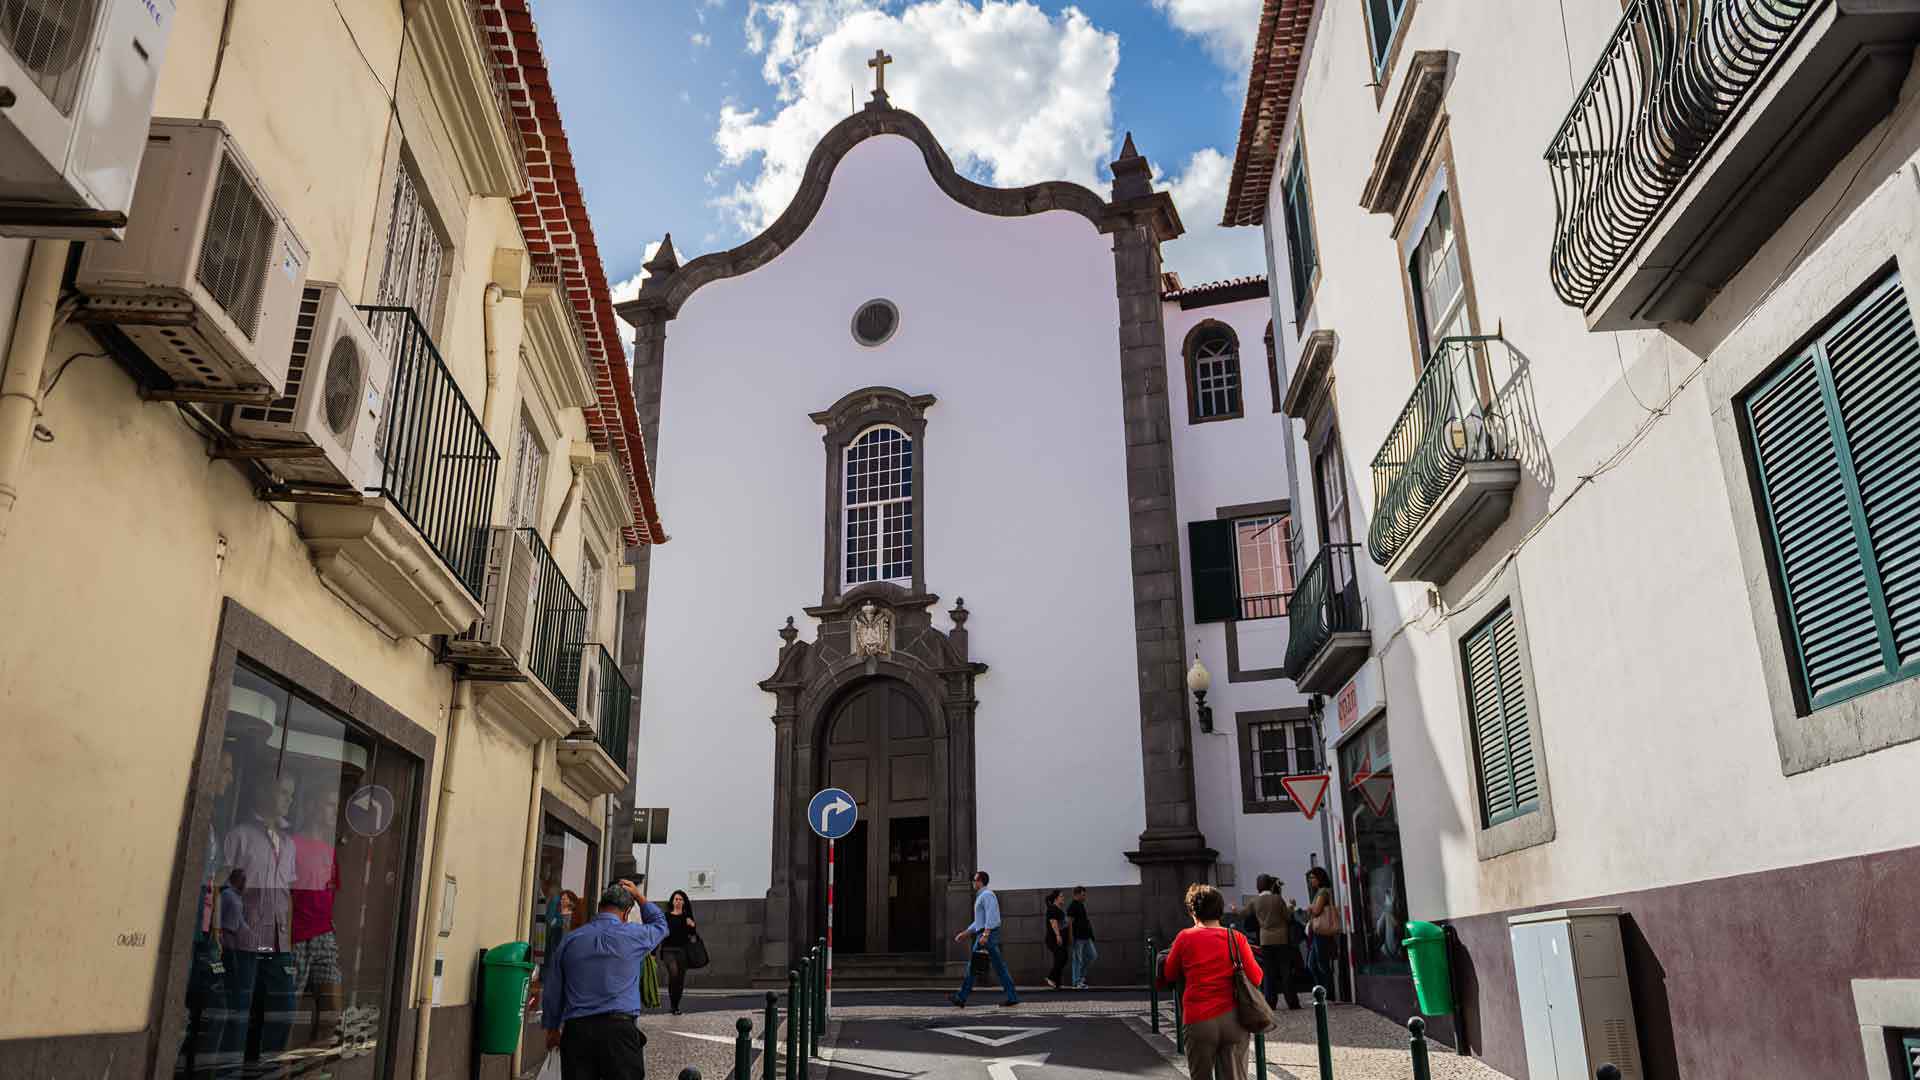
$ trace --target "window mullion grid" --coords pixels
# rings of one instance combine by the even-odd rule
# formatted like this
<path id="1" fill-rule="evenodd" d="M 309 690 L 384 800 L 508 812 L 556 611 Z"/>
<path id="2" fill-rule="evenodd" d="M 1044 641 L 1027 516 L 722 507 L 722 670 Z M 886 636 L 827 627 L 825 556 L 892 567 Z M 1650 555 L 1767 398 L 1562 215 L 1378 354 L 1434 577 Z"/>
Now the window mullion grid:
<path id="1" fill-rule="evenodd" d="M 1815 349 L 1815 369 L 1830 433 L 1835 445 L 1837 463 L 1880 645 L 1884 667 L 1880 677 L 1899 670 L 1900 662 L 1876 554 L 1874 550 L 1858 479 L 1831 369 L 1824 345 L 1816 344 Z"/>

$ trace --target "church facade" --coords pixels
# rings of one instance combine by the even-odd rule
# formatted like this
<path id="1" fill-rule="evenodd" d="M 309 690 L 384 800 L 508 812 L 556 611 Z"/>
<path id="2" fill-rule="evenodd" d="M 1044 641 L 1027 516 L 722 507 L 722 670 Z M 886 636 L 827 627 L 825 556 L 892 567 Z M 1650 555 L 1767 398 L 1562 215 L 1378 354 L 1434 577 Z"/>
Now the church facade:
<path id="1" fill-rule="evenodd" d="M 634 804 L 649 822 L 634 857 L 654 896 L 689 891 L 722 980 L 777 979 L 826 928 L 826 847 L 803 821 L 809 796 L 828 785 L 854 793 L 862 821 L 834 852 L 836 963 L 842 974 L 946 976 L 963 964 L 972 873 L 985 868 L 1002 898 L 1010 963 L 1029 974 L 1042 969 L 1042 893 L 1085 884 L 1103 954 L 1094 979 L 1134 978 L 1144 932 L 1164 939 L 1180 926 L 1183 888 L 1231 867 L 1244 793 L 1232 770 L 1196 766 L 1198 726 L 1186 679 L 1195 641 L 1177 429 L 1190 422 L 1180 295 L 1162 276 L 1160 244 L 1181 234 L 1179 213 L 1128 139 L 1106 196 L 1067 182 L 994 190 L 960 176 L 927 126 L 880 93 L 822 139 L 792 204 L 767 231 L 739 247 L 680 264 L 668 241 L 621 315 L 637 329 L 634 378 L 664 514 L 671 507 L 685 559 L 637 551 L 641 582 L 627 603 L 627 653 L 640 702 Z M 1265 418 L 1271 401 L 1244 401 L 1240 341 L 1258 375 L 1265 287 L 1221 297 L 1236 313 L 1232 358 L 1210 349 L 1208 399 Z M 1246 504 L 1285 497 L 1282 433 L 1264 448 L 1270 489 Z M 646 632 L 647 608 L 678 612 L 670 631 Z"/>

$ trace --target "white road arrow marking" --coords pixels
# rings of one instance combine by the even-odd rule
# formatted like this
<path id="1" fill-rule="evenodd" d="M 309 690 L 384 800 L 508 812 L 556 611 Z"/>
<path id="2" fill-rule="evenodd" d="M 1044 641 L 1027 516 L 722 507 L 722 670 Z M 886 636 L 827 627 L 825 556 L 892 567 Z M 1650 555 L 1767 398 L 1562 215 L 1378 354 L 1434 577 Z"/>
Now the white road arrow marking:
<path id="1" fill-rule="evenodd" d="M 1054 1027 L 967 1026 L 963 1027 L 941 1027 L 928 1029 L 994 1048 L 1003 1047 L 1028 1038 L 1058 1030 Z M 988 1032 L 997 1033 L 1009 1033 L 994 1037 L 987 1036 Z"/>
<path id="2" fill-rule="evenodd" d="M 1049 1057 L 1049 1052 L 1016 1058 L 1002 1059 L 988 1063 L 988 1073 L 991 1080 L 1018 1080 L 1014 1071 L 1016 1067 L 1037 1067 L 1045 1064 Z"/>
<path id="3" fill-rule="evenodd" d="M 844 799 L 836 797 L 834 801 L 824 806 L 820 813 L 820 831 L 824 833 L 830 828 L 829 819 L 833 814 L 852 809 L 853 805 Z"/>

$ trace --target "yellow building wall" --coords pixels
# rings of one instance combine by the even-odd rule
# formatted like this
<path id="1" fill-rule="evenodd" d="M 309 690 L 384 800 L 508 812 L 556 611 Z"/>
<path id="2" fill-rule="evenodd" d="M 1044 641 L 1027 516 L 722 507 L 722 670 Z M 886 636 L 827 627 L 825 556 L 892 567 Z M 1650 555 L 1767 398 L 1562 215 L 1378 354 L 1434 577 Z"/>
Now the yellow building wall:
<path id="1" fill-rule="evenodd" d="M 173 405 L 144 402 L 125 373 L 104 357 L 77 358 L 43 408 L 50 440 L 33 443 L 0 559 L 0 712 L 10 743 L 0 762 L 0 913 L 1 1039 L 137 1030 L 150 1024 L 163 924 L 168 914 L 222 599 L 232 597 L 434 735 L 443 756 L 453 676 L 423 640 L 389 638 L 325 585 L 284 508 L 258 500 L 241 468 L 215 459 Z M 525 248 L 508 201 L 467 193 L 416 59 L 403 63 L 400 4 L 347 0 L 340 4 L 237 4 L 213 105 L 313 253 L 309 276 L 338 281 L 357 302 L 368 302 L 377 273 L 397 142 L 403 137 L 448 227 L 456 252 L 435 334 L 441 353 L 478 415 L 485 386 L 481 303 L 496 247 Z M 534 750 L 477 713 L 467 718 L 445 866 L 459 883 L 454 933 L 435 944 L 447 957 L 442 1004 L 467 1002 L 476 950 L 522 937 L 519 887 Z M 199 117 L 208 102 L 223 4 L 182 4 L 160 79 L 155 115 Z M 502 455 L 495 520 L 504 520 L 519 396 L 520 301 L 508 298 L 498 308 L 500 384 L 491 435 Z M 543 521 L 550 524 L 567 487 L 566 441 L 587 437 L 579 409 L 554 410 Z M 577 587 L 583 509 L 576 508 L 554 558 Z M 47 370 L 99 348 L 82 330 L 57 334 Z M 604 803 L 581 798 L 562 783 L 547 746 L 546 786 L 597 823 Z M 437 803 L 441 780 L 438 759 L 421 771 L 419 797 Z M 25 245 L 7 245 L 0 281 L 15 283 Z M 421 909 L 416 926 L 434 936 L 439 920 Z"/>

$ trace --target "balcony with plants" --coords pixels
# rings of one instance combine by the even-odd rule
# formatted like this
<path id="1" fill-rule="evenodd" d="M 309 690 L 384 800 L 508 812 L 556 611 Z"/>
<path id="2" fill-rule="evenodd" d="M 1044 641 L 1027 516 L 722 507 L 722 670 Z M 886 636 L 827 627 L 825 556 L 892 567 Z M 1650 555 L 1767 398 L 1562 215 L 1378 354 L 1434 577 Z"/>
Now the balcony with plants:
<path id="1" fill-rule="evenodd" d="M 305 491 L 287 496 L 296 505 L 298 526 L 324 580 L 397 636 L 454 635 L 467 631 L 481 613 L 491 509 L 500 457 L 415 311 L 404 307 L 364 307 L 359 309 L 392 365 L 377 424 L 370 436 L 377 461 L 376 481 L 363 491 Z"/>
<path id="2" fill-rule="evenodd" d="M 1592 330 L 1616 330 L 1694 321 L 1722 288 L 1868 133 L 1894 111 L 1920 36 L 1920 0 L 1631 0 L 1545 154 L 1556 198 L 1557 222 L 1551 257 L 1551 280 L 1564 302 L 1583 309 Z"/>
<path id="3" fill-rule="evenodd" d="M 576 728 L 557 744 L 557 762 L 568 784 L 585 797 L 616 794 L 625 788 L 628 776 L 629 720 L 632 692 L 613 654 L 601 644 L 589 643 L 576 652 L 577 660 L 569 671 L 569 692 L 563 697 L 575 703 Z"/>
<path id="4" fill-rule="evenodd" d="M 1358 544 L 1346 543 L 1325 545 L 1298 578 L 1287 608 L 1289 631 L 1284 669 L 1303 694 L 1331 694 L 1337 692 L 1364 664 L 1370 654 L 1372 641 L 1355 565 Z"/>
<path id="5" fill-rule="evenodd" d="M 1368 553 L 1392 581 L 1424 581 L 1443 585 L 1507 518 L 1520 475 L 1514 353 L 1497 337 L 1473 336 L 1444 338 L 1427 362 L 1409 398 L 1372 463 L 1375 502 L 1368 538 Z"/>

